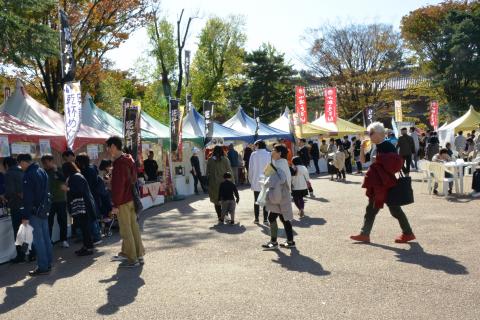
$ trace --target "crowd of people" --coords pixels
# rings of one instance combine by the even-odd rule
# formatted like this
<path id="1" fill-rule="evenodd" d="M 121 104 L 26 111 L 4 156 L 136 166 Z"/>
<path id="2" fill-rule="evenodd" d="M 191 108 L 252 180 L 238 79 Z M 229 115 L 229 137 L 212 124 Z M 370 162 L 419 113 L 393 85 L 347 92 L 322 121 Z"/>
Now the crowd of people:
<path id="1" fill-rule="evenodd" d="M 312 161 L 315 174 L 320 174 L 319 160 L 324 158 L 331 180 L 346 181 L 347 173 L 363 175 L 364 164 L 369 163 L 362 187 L 366 189 L 368 201 L 360 233 L 350 237 L 353 241 L 369 242 L 376 215 L 386 204 L 392 216 L 398 220 L 402 233 L 394 240 L 400 244 L 416 239 L 402 206 L 388 202 L 388 191 L 396 184 L 398 171 L 408 178 L 411 168 L 418 169 L 418 160 L 425 159 L 435 162 L 448 162 L 455 158 L 467 160 L 477 157 L 480 151 L 480 140 L 475 131 L 464 137 L 462 131 L 457 134 L 453 148 L 448 142 L 445 148 L 440 148 L 437 133 L 430 131 L 421 134 L 414 128 L 402 128 L 398 138 L 387 131 L 381 123 L 375 122 L 368 127 L 368 138 L 346 136 L 342 139 L 319 139 L 320 143 L 299 139 L 296 154 L 282 139 L 267 148 L 266 141 L 260 140 L 246 147 L 242 155 L 230 144 L 227 149 L 215 145 L 207 161 L 204 175 L 199 160 L 200 149 L 194 148 L 190 159 L 194 181 L 194 190 L 198 195 L 198 183 L 213 204 L 219 224 L 236 225 L 235 210 L 240 198 L 237 187 L 240 177 L 239 168 L 246 167 L 245 179 L 253 192 L 253 223 L 260 224 L 260 210 L 264 225 L 270 229 L 270 240 L 261 247 L 265 249 L 290 248 L 295 246 L 292 222 L 294 218 L 293 205 L 297 208 L 299 219 L 305 217 L 305 197 L 313 195 L 309 171 Z M 15 237 L 21 225 L 31 225 L 33 229 L 33 249 L 26 253 L 22 245 L 17 246 L 17 256 L 12 262 L 37 261 L 37 267 L 29 273 L 33 276 L 48 274 L 52 266 L 52 235 L 55 218 L 58 224 L 60 245 L 64 248 L 70 247 L 67 237 L 68 216 L 73 217 L 72 236 L 78 238 L 82 245 L 75 253 L 79 256 L 93 255 L 95 246 L 102 242 L 102 231 L 113 218 L 117 219 L 122 241 L 121 251 L 111 259 L 120 262 L 120 267 L 135 267 L 144 263 L 144 249 L 137 220 L 137 167 L 131 155 L 122 151 L 122 140 L 118 137 L 111 137 L 105 143 L 112 160 L 102 160 L 98 168 L 92 164 L 86 152 L 76 155 L 71 151 L 62 153 L 63 163 L 59 169 L 52 155 L 44 155 L 39 163 L 34 162 L 30 154 L 21 154 L 17 158 L 7 157 L 3 162 L 6 173 L 0 176 L 0 200 L 8 205 L 11 214 L 13 230 Z M 150 151 L 144 163 L 146 181 L 157 181 L 159 168 Z M 285 242 L 278 244 L 278 219 L 282 222 L 287 238 Z M 480 170 L 474 173 L 472 188 L 480 195 Z"/>

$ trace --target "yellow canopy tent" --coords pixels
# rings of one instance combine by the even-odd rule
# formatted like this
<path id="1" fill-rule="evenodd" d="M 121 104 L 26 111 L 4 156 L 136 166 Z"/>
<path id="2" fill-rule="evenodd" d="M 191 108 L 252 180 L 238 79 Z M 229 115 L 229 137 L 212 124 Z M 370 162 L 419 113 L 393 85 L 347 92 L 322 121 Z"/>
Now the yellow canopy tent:
<path id="1" fill-rule="evenodd" d="M 472 105 L 470 108 L 463 116 L 459 118 L 447 125 L 439 129 L 439 131 L 447 131 L 452 130 L 456 133 L 460 131 L 468 131 L 478 129 L 480 122 L 480 113 L 475 110 Z"/>
<path id="2" fill-rule="evenodd" d="M 326 130 L 314 125 L 310 123 L 295 125 L 291 129 L 291 121 L 289 117 L 289 110 L 290 109 L 286 108 L 283 114 L 277 119 L 271 123 L 269 125 L 280 130 L 290 132 L 294 131 L 295 137 L 298 138 L 307 138 L 315 136 L 324 135 L 329 134 Z"/>
<path id="3" fill-rule="evenodd" d="M 330 135 L 337 135 L 339 136 L 355 134 L 361 134 L 365 133 L 366 129 L 364 127 L 357 125 L 353 123 L 337 117 L 337 123 L 332 123 L 326 122 L 325 115 L 323 115 L 311 123 L 321 129 L 328 131 Z"/>

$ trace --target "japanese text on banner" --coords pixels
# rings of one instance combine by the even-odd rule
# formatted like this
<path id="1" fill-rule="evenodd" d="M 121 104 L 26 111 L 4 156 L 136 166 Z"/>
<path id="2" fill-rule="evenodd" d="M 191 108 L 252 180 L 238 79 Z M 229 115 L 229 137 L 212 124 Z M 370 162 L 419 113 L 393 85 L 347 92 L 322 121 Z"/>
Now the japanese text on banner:
<path id="1" fill-rule="evenodd" d="M 304 124 L 308 122 L 307 104 L 306 99 L 306 94 L 305 87 L 300 86 L 296 86 L 295 89 L 296 95 L 295 93 L 296 99 L 296 112 L 298 115 L 300 119 L 302 124 Z"/>
<path id="2" fill-rule="evenodd" d="M 124 119 L 124 140 L 125 146 L 129 151 L 136 162 L 140 160 L 141 163 L 141 147 L 140 142 L 141 138 L 140 133 L 140 120 L 141 108 L 140 101 L 124 98 L 122 102 L 123 111 Z"/>
<path id="3" fill-rule="evenodd" d="M 65 128 L 65 134 L 68 148 L 73 149 L 74 142 L 79 129 L 80 128 L 82 107 L 81 95 L 80 82 L 69 82 L 64 85 L 64 106 Z"/>
<path id="4" fill-rule="evenodd" d="M 402 122 L 403 120 L 403 116 L 402 105 L 400 100 L 395 100 L 394 102 L 395 116 L 395 120 L 398 122 Z"/>
<path id="5" fill-rule="evenodd" d="M 430 124 L 436 131 L 438 128 L 438 102 L 436 101 L 432 101 L 430 107 Z"/>
<path id="6" fill-rule="evenodd" d="M 328 88 L 324 89 L 325 109 L 325 119 L 327 123 L 336 123 L 337 121 L 337 89 L 334 87 L 330 87 L 332 88 Z"/>

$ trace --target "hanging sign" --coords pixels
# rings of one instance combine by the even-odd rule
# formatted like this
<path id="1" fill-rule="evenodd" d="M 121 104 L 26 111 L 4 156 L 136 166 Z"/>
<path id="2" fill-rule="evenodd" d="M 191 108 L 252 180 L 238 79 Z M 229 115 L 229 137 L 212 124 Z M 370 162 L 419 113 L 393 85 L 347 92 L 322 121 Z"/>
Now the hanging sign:
<path id="1" fill-rule="evenodd" d="M 332 88 L 328 88 L 324 89 L 325 109 L 325 119 L 327 123 L 336 123 L 337 121 L 337 89 L 334 87 L 330 87 Z"/>
<path id="2" fill-rule="evenodd" d="M 296 86 L 295 88 L 296 108 L 296 112 L 298 115 L 300 119 L 302 124 L 303 124 L 307 123 L 308 119 L 307 107 L 306 96 L 305 87 L 301 86 Z"/>
<path id="3" fill-rule="evenodd" d="M 81 110 L 82 106 L 80 82 L 69 82 L 64 84 L 64 107 L 65 129 L 65 134 L 68 148 L 73 150 L 73 145 L 81 123 Z"/>
<path id="4" fill-rule="evenodd" d="M 48 154 L 52 154 L 51 146 L 50 141 L 49 139 L 39 139 L 39 145 L 40 155 L 42 156 Z"/>
<path id="5" fill-rule="evenodd" d="M 124 144 L 128 151 L 132 156 L 136 163 L 139 159 L 138 155 L 141 151 L 140 140 L 141 140 L 140 131 L 140 118 L 141 106 L 139 101 L 130 99 L 125 97 L 122 102 L 123 112 L 123 122 Z"/>
<path id="6" fill-rule="evenodd" d="M 438 120 L 439 113 L 438 115 L 439 110 L 439 106 L 437 101 L 432 101 L 430 105 L 430 125 L 435 129 L 433 130 L 437 130 L 438 128 L 439 118 Z"/>

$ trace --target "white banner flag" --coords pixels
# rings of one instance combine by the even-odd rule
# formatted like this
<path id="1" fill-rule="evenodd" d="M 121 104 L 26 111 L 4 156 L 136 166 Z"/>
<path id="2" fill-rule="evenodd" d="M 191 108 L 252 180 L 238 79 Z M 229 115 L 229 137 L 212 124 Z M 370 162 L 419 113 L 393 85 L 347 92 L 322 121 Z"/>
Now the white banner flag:
<path id="1" fill-rule="evenodd" d="M 65 134 L 68 148 L 73 149 L 74 142 L 77 134 L 80 127 L 81 121 L 81 109 L 82 105 L 81 96 L 80 82 L 69 82 L 64 85 L 64 104 L 65 126 Z"/>

